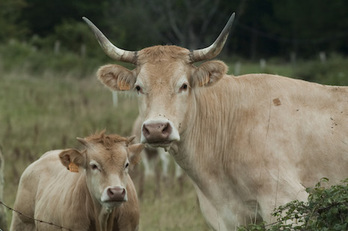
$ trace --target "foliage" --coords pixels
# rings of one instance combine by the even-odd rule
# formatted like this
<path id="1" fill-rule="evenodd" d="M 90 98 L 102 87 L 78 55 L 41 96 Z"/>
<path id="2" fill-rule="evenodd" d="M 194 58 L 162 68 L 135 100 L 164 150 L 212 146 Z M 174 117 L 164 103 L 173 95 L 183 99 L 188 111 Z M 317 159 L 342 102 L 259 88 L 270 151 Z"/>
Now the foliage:
<path id="1" fill-rule="evenodd" d="M 303 63 L 299 63 L 294 73 L 295 77 L 309 81 L 312 81 L 324 84 L 337 85 L 343 85 L 348 86 L 348 59 L 337 54 L 334 54 L 330 56 L 324 61 L 316 60 L 307 61 Z"/>
<path id="2" fill-rule="evenodd" d="M 309 194 L 307 202 L 299 201 L 296 200 L 288 203 L 277 208 L 272 215 L 276 218 L 277 222 L 270 224 L 252 224 L 248 226 L 239 228 L 239 231 L 257 231 L 255 230 L 270 231 L 282 230 L 286 231 L 295 230 L 318 231 L 336 231 L 348 230 L 348 178 L 337 185 L 329 187 L 322 186 L 330 181 L 326 178 L 322 178 L 315 186 L 314 188 L 307 188 L 306 190 Z"/>
<path id="3" fill-rule="evenodd" d="M 95 70 L 95 68 L 106 62 L 106 57 L 101 51 L 99 56 L 90 54 L 88 50 L 84 56 L 78 53 L 73 52 L 63 48 L 59 51 L 54 51 L 54 46 L 50 49 L 38 49 L 37 43 L 38 44 L 44 43 L 38 37 L 34 43 L 36 46 L 27 43 L 23 43 L 13 40 L 4 45 L 0 45 L 0 70 L 7 71 L 17 70 L 15 71 L 25 72 L 39 76 L 48 71 L 57 73 L 58 74 L 71 74 L 77 77 L 85 77 L 87 73 L 89 73 Z M 60 45 L 64 47 L 64 44 Z"/>
<path id="4" fill-rule="evenodd" d="M 22 9 L 26 6 L 25 0 L 1 0 L 0 3 L 0 42 L 5 41 L 10 38 L 22 38 L 27 30 L 22 22 L 19 22 L 20 13 Z"/>
<path id="5" fill-rule="evenodd" d="M 348 36 L 348 19 L 345 15 L 348 10 L 348 2 L 344 0 L 323 0 L 319 2 L 315 0 L 283 0 L 252 1 L 240 0 L 235 1 L 225 0 L 217 0 L 213 1 L 205 0 L 151 0 L 147 1 L 133 0 L 104 0 L 100 1 L 88 0 L 79 0 L 73 1 L 65 0 L 57 1 L 33 0 L 1 0 L 0 5 L 0 41 L 7 41 L 14 38 L 27 41 L 36 36 L 57 40 L 60 36 L 57 30 L 63 26 L 65 31 L 67 24 L 76 25 L 82 22 L 81 17 L 85 16 L 89 18 L 120 46 L 126 49 L 134 50 L 156 44 L 176 44 L 192 49 L 200 48 L 208 45 L 215 39 L 232 12 L 236 12 L 236 19 L 232 29 L 232 34 L 223 52 L 230 54 L 235 54 L 253 59 L 278 56 L 288 57 L 291 52 L 297 53 L 299 57 L 311 57 L 320 50 L 330 53 L 335 52 L 348 55 L 348 46 L 345 41 Z M 73 50 L 79 49 L 81 37 L 72 35 L 69 39 L 71 45 L 76 44 Z M 75 28 L 81 32 L 81 28 Z"/>

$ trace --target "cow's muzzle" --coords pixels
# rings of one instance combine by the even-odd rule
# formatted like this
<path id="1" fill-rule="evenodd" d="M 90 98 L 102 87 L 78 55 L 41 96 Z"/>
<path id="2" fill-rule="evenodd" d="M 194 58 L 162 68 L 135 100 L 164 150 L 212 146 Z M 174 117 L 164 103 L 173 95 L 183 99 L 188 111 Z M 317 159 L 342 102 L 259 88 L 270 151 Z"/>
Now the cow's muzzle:
<path id="1" fill-rule="evenodd" d="M 171 121 L 165 120 L 149 120 L 144 122 L 142 126 L 141 141 L 143 143 L 147 143 L 152 146 L 157 147 L 168 147 L 174 141 L 179 141 L 180 137 L 177 130 L 173 125 Z"/>
<path id="2" fill-rule="evenodd" d="M 104 191 L 102 197 L 102 202 L 105 203 L 119 203 L 127 201 L 127 192 L 125 188 L 120 186 L 108 186 Z"/>

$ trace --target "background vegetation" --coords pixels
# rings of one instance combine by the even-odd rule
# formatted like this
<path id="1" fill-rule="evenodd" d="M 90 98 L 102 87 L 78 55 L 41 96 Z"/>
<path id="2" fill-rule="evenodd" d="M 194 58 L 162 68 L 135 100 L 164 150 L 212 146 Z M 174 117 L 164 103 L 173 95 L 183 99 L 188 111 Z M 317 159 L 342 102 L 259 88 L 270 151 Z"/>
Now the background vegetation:
<path id="1" fill-rule="evenodd" d="M 86 44 L 88 56 L 100 55 L 97 45 L 81 18 L 85 16 L 92 20 L 113 41 L 119 46 L 126 49 L 135 50 L 157 44 L 172 44 L 179 45 L 192 49 L 208 46 L 216 38 L 232 12 L 236 12 L 236 20 L 232 29 L 232 35 L 224 50 L 227 55 L 237 55 L 244 58 L 255 60 L 260 58 L 279 57 L 290 60 L 290 53 L 299 57 L 311 58 L 317 56 L 319 52 L 347 54 L 348 50 L 347 40 L 348 36 L 348 2 L 344 0 L 309 0 L 305 1 L 297 0 L 234 0 L 150 0 L 146 1 L 134 0 L 77 0 L 73 1 L 65 0 L 56 1 L 34 0 L 1 0 L 0 5 L 0 43 L 6 43 L 14 39 L 34 45 L 36 49 L 53 49 L 54 41 L 60 41 L 62 49 L 80 53 L 82 44 Z"/>
<path id="2" fill-rule="evenodd" d="M 19 178 L 25 168 L 47 150 L 69 147 L 77 147 L 76 137 L 85 136 L 105 128 L 109 132 L 127 136 L 131 134 L 131 127 L 138 113 L 136 101 L 132 96 L 121 95 L 118 107 L 113 107 L 111 93 L 96 80 L 95 73 L 99 66 L 113 61 L 104 55 L 88 28 L 81 20 L 82 15 L 90 18 L 118 46 L 132 51 L 156 44 L 175 44 L 194 49 L 208 46 L 216 37 L 233 11 L 237 15 L 232 34 L 219 58 L 228 63 L 230 74 L 256 73 L 263 72 L 282 75 L 331 85 L 348 85 L 347 39 L 348 35 L 348 2 L 343 0 L 330 1 L 270 0 L 240 0 L 236 1 L 224 0 L 152 0 L 146 1 L 126 0 L 109 0 L 95 1 L 91 0 L 59 1 L 30 0 L 0 0 L 0 143 L 5 159 L 5 177 L 4 200 L 8 205 L 13 206 Z M 171 177 L 165 181 L 157 181 L 161 183 L 161 196 L 156 193 L 156 179 L 147 180 L 141 203 L 141 230 L 208 230 L 199 210 L 194 191 L 187 177 L 183 181 L 183 187 L 173 178 L 175 168 L 171 165 Z M 135 176 L 137 187 L 140 176 L 136 171 Z M 12 213 L 8 212 L 7 217 L 10 223 Z"/>

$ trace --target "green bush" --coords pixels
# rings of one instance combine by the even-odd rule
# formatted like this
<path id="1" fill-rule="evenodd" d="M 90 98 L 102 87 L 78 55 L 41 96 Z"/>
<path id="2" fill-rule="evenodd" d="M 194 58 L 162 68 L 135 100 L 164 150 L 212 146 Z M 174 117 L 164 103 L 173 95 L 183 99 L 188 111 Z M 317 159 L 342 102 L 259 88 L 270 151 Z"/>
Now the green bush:
<path id="1" fill-rule="evenodd" d="M 272 224 L 252 224 L 243 227 L 239 227 L 238 231 L 254 231 L 258 230 L 265 231 L 271 231 L 282 230 L 286 231 L 295 230 L 318 231 L 336 231 L 348 230 L 348 178 L 340 184 L 329 187 L 323 187 L 321 183 L 326 183 L 330 180 L 323 178 L 316 184 L 314 188 L 307 188 L 306 190 L 309 194 L 307 202 L 298 201 L 296 200 L 286 204 L 277 208 L 272 215 L 276 218 L 276 222 Z"/>

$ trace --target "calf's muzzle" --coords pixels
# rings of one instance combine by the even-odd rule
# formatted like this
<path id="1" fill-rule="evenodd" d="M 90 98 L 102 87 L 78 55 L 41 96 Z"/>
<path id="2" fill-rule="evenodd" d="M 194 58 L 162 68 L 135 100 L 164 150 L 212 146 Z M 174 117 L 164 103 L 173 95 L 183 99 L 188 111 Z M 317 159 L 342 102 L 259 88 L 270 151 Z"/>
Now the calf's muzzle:
<path id="1" fill-rule="evenodd" d="M 116 202 L 126 201 L 126 189 L 124 187 L 116 186 L 115 187 L 111 187 L 107 188 L 107 195 L 109 200 L 107 201 L 111 202 L 115 201 Z"/>

